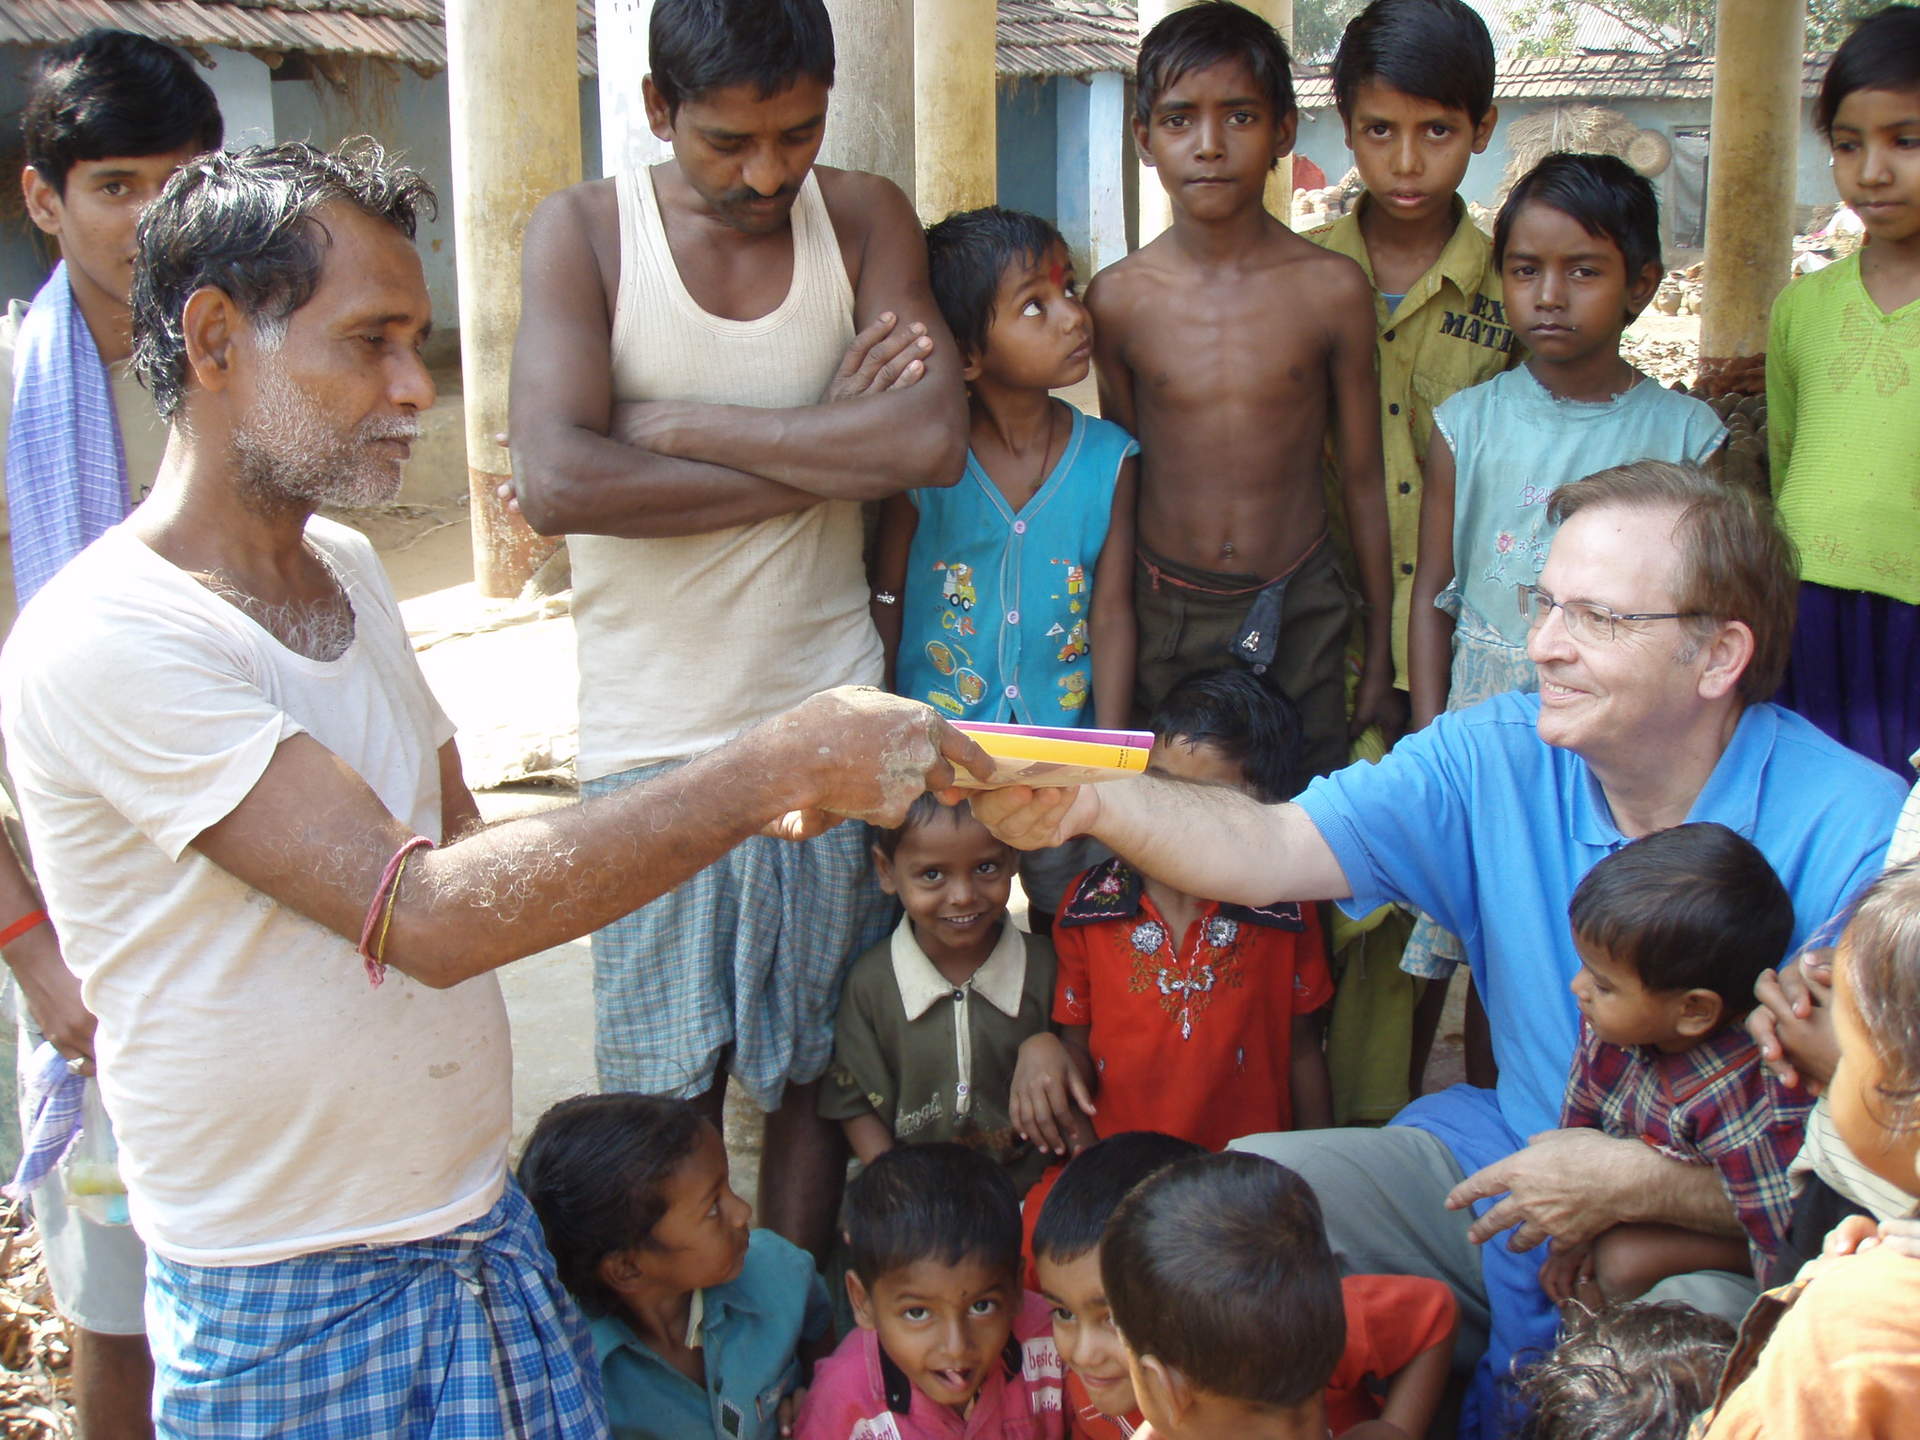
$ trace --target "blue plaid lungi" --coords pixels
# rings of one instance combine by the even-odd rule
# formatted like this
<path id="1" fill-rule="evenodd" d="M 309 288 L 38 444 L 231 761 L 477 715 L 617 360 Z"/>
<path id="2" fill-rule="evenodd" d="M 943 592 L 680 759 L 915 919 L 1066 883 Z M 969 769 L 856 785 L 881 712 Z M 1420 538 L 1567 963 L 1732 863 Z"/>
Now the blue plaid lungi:
<path id="1" fill-rule="evenodd" d="M 149 1256 L 146 1317 L 156 1370 L 155 1422 L 162 1440 L 604 1440 L 609 1433 L 597 1364 L 584 1322 L 559 1283 L 530 1205 L 512 1180 L 489 1214 L 444 1235 L 400 1245 L 345 1247 L 252 1267 L 198 1267 Z"/>
<path id="2" fill-rule="evenodd" d="M 870 827 L 849 821 L 805 843 L 755 836 L 669 893 L 593 934 L 596 1062 L 601 1089 L 692 1097 L 710 1089 L 721 1054 L 731 1045 L 730 1071 L 763 1110 L 777 1109 L 787 1083 L 810 1083 L 823 1073 L 832 1055 L 834 1015 L 849 961 L 890 931 L 898 911 L 872 875 Z M 584 796 L 605 795 L 673 769 L 672 763 L 637 768 L 583 783 Z"/>

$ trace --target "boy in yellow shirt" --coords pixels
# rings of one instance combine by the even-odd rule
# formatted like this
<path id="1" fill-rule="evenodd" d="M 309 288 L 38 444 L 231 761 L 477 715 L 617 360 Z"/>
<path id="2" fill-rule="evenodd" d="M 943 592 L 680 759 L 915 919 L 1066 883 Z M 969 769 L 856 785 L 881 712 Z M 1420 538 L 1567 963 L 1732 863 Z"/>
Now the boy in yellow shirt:
<path id="1" fill-rule="evenodd" d="M 1494 48 L 1483 19 L 1460 0 L 1376 0 L 1348 24 L 1332 68 L 1336 103 L 1365 193 L 1353 214 L 1306 232 L 1306 237 L 1359 263 L 1375 289 L 1382 441 L 1393 594 L 1391 637 L 1395 688 L 1405 716 L 1409 609 L 1417 550 L 1422 471 L 1438 405 L 1456 392 L 1490 379 L 1511 364 L 1511 340 L 1489 238 L 1470 218 L 1457 192 L 1473 155 L 1484 152 L 1496 124 Z M 1340 981 L 1328 1044 L 1337 1124 L 1385 1120 L 1417 1093 L 1447 987 L 1402 975 L 1397 964 L 1413 922 L 1401 911 L 1385 908 L 1361 923 L 1337 920 L 1332 932 Z"/>

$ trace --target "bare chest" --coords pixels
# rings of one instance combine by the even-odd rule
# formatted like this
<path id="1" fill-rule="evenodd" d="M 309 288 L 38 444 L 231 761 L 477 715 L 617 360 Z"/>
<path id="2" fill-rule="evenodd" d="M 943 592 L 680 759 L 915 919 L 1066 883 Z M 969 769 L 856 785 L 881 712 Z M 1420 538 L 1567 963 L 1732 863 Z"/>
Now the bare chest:
<path id="1" fill-rule="evenodd" d="M 1188 419 L 1210 414 L 1226 416 L 1260 413 L 1323 400 L 1327 389 L 1327 338 L 1319 317 L 1274 310 L 1252 311 L 1218 299 L 1186 305 L 1154 305 L 1132 326 L 1125 356 L 1133 375 L 1136 402 L 1144 418 L 1156 412 Z"/>
<path id="2" fill-rule="evenodd" d="M 327 663 L 343 657 L 356 634 L 355 614 L 344 589 L 325 562 L 315 556 L 315 570 L 298 592 L 267 599 L 247 588 L 221 569 L 194 571 L 192 577 L 207 590 L 247 616 L 285 648 L 308 659 Z"/>

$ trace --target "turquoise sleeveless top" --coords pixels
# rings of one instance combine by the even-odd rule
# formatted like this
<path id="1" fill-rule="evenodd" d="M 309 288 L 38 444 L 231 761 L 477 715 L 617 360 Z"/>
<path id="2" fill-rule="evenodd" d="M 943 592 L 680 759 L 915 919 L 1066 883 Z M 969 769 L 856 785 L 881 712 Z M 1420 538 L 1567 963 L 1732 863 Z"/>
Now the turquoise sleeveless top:
<path id="1" fill-rule="evenodd" d="M 895 681 L 899 694 L 927 702 L 952 718 L 1058 727 L 1092 725 L 1090 612 L 1095 566 L 1107 537 L 1120 465 L 1139 448 L 1123 428 L 1070 407 L 1072 426 L 1062 457 L 1036 492 L 1016 514 L 969 450 L 964 474 L 957 485 L 909 492 L 920 515 L 909 556 Z"/>

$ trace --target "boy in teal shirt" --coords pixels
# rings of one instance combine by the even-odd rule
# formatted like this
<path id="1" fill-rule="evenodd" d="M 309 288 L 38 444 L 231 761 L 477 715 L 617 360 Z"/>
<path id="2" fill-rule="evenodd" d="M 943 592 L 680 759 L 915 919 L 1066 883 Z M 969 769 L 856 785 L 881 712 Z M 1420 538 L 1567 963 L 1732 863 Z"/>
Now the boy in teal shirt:
<path id="1" fill-rule="evenodd" d="M 717 1132 L 692 1101 L 625 1093 L 577 1096 L 546 1111 L 529 1139 L 517 1176 L 539 1219 L 559 1277 L 587 1312 L 614 1440 L 771 1440 L 788 1433 L 808 1364 L 831 1345 L 831 1318 L 826 1292 L 809 1255 L 770 1230 L 749 1230 L 752 1209 L 730 1189 L 727 1155 Z"/>
<path id="2" fill-rule="evenodd" d="M 1383 456 L 1393 583 L 1392 649 L 1395 686 L 1406 706 L 1410 601 L 1417 555 L 1422 472 L 1437 406 L 1457 392 L 1490 379 L 1511 365 L 1511 340 L 1489 238 L 1470 218 L 1457 192 L 1473 155 L 1484 152 L 1496 125 L 1494 48 L 1483 19 L 1460 0 L 1376 0 L 1349 23 L 1332 67 L 1336 104 L 1366 193 L 1352 214 L 1305 233 L 1308 238 L 1359 263 L 1375 287 Z M 1397 963 L 1413 921 L 1399 909 L 1387 907 L 1359 922 L 1338 918 L 1331 930 L 1340 988 L 1332 1009 L 1329 1055 L 1337 1123 L 1384 1121 L 1416 1093 L 1447 988 L 1404 975 Z"/>

